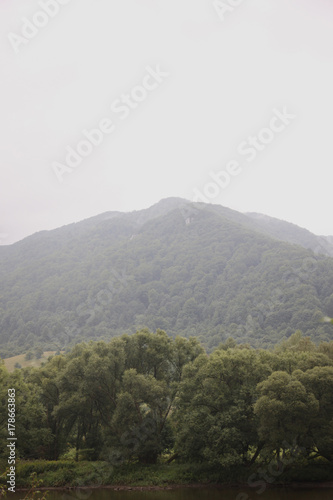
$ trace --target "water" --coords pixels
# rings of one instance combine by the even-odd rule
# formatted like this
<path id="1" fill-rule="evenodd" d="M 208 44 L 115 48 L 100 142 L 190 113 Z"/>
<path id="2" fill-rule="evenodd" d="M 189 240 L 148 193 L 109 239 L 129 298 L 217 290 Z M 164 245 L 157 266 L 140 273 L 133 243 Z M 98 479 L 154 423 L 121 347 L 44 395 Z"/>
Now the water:
<path id="1" fill-rule="evenodd" d="M 256 489 L 240 488 L 234 488 L 218 489 L 214 488 L 204 489 L 183 489 L 160 491 L 115 491 L 110 489 L 106 489 L 67 491 L 53 491 L 49 493 L 48 500 L 152 500 L 333 500 L 333 488 L 329 489 L 324 488 L 312 489 L 295 489 L 279 488 L 267 490 L 261 494 L 256 493 Z M 19 500 L 24 498 L 24 493 L 8 493 L 7 500 Z"/>

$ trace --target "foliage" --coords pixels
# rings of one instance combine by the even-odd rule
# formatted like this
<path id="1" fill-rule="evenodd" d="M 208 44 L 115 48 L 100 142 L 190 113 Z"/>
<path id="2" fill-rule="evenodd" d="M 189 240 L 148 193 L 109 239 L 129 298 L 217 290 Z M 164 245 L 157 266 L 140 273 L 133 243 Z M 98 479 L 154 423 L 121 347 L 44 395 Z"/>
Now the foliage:
<path id="1" fill-rule="evenodd" d="M 254 347 L 270 347 L 299 330 L 316 342 L 333 340 L 331 324 L 321 320 L 333 314 L 333 259 L 295 245 L 282 242 L 260 233 L 260 227 L 250 223 L 250 219 L 221 207 L 200 204 L 186 205 L 189 217 L 184 213 L 184 202 L 170 202 L 166 211 L 156 207 L 150 213 L 122 214 L 97 218 L 49 232 L 41 233 L 9 247 L 0 247 L 0 356 L 5 357 L 27 352 L 29 357 L 41 356 L 41 350 L 65 350 L 80 342 L 93 339 L 108 340 L 125 332 L 134 333 L 145 325 L 152 330 L 163 328 L 172 338 L 180 333 L 184 337 L 196 336 L 209 352 L 231 336 L 239 343 L 247 343 Z"/>
<path id="2" fill-rule="evenodd" d="M 104 484 L 119 470 L 132 464 L 153 465 L 167 460 L 185 464 L 193 464 L 199 470 L 209 469 L 214 477 L 232 478 L 236 474 L 257 464 L 288 460 L 288 464 L 301 469 L 318 460 L 333 464 L 333 373 L 332 342 L 317 346 L 298 332 L 272 350 L 254 349 L 246 345 L 238 345 L 230 338 L 208 356 L 195 338 L 170 338 L 161 329 L 154 333 L 144 329 L 131 336 L 126 334 L 107 343 L 101 341 L 79 344 L 68 353 L 52 357 L 41 368 L 27 368 L 8 373 L 4 365 L 0 364 L 0 419 L 3 431 L 0 435 L 1 450 L 5 450 L 7 436 L 5 431 L 7 387 L 15 387 L 17 414 L 16 434 L 17 438 L 18 475 L 24 482 L 31 473 L 46 474 L 51 484 L 73 484 L 78 464 L 102 460 L 106 468 L 99 480 Z M 97 471 L 88 477 L 96 483 Z M 297 458 L 288 459 L 298 449 Z"/>
<path id="3" fill-rule="evenodd" d="M 308 464 L 316 457 L 321 457 L 332 463 L 333 399 L 332 358 L 322 353 L 322 346 L 318 347 L 308 339 L 295 334 L 288 343 L 284 343 L 273 351 L 254 350 L 244 346 L 234 346 L 230 341 L 213 352 L 209 357 L 202 355 L 186 367 L 177 398 L 176 410 L 172 416 L 176 433 L 176 447 L 180 456 L 187 461 L 223 466 L 224 470 L 239 465 L 249 465 L 258 460 L 264 461 L 283 457 L 296 447 Z"/>
<path id="4" fill-rule="evenodd" d="M 31 487 L 27 494 L 25 495 L 24 500 L 32 500 L 36 498 L 36 495 L 40 495 L 41 492 L 40 492 L 39 488 L 43 485 L 43 481 L 37 478 L 37 474 L 33 473 L 32 475 L 31 473 Z M 46 500 L 48 496 L 48 492 L 44 493 L 42 497 L 38 496 L 39 500 Z"/>

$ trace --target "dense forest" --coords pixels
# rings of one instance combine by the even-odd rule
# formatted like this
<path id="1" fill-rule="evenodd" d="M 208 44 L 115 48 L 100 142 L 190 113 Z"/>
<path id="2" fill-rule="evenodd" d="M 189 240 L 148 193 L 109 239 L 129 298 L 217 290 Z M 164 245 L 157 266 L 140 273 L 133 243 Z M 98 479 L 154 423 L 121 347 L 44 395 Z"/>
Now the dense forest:
<path id="1" fill-rule="evenodd" d="M 247 343 L 251 346 L 269 348 L 300 330 L 316 343 L 332 341 L 332 328 L 323 318 L 333 316 L 333 260 L 330 256 L 333 248 L 329 240 L 287 223 L 253 214 L 245 215 L 219 206 L 199 203 L 194 204 L 178 199 L 166 199 L 149 209 L 127 214 L 111 212 L 52 231 L 38 233 L 15 244 L 0 248 L 0 356 L 4 358 L 26 352 L 70 350 L 75 344 L 89 340 L 109 340 L 124 333 L 131 334 L 145 327 L 151 330 L 163 329 L 170 336 L 197 337 L 208 353 L 231 336 L 239 343 Z"/>
<path id="2" fill-rule="evenodd" d="M 4 366 L 0 364 L 0 448 L 3 458 L 6 453 L 6 433 L 8 388 L 16 388 L 16 419 L 17 453 L 20 459 L 77 460 L 101 460 L 115 467 L 132 463 L 152 464 L 159 461 L 196 464 L 219 471 L 235 467 L 248 467 L 289 458 L 288 466 L 316 464 L 333 467 L 333 342 L 316 345 L 298 332 L 271 350 L 255 349 L 246 344 L 239 345 L 231 338 L 220 345 L 208 356 L 196 338 L 169 337 L 162 329 L 152 333 L 146 328 L 131 336 L 123 335 L 108 342 L 99 341 L 76 345 L 69 353 L 52 357 L 40 368 L 27 368 L 8 373 Z"/>

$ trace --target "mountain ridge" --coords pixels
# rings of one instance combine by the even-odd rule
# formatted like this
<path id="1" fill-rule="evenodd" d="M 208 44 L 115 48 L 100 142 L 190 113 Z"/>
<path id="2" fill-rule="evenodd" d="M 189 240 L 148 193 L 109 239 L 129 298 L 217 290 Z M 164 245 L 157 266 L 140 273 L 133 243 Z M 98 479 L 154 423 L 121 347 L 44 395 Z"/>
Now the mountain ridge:
<path id="1" fill-rule="evenodd" d="M 263 214 L 254 212 L 247 212 L 243 213 L 217 204 L 208 204 L 197 202 L 192 202 L 183 198 L 177 197 L 169 197 L 163 199 L 149 207 L 145 209 L 135 210 L 129 212 L 109 211 L 87 218 L 77 222 L 70 223 L 55 229 L 47 230 L 42 230 L 26 237 L 21 240 L 10 245 L 4 245 L 0 246 L 0 253 L 3 248 L 12 247 L 32 238 L 38 238 L 44 235 L 56 234 L 59 230 L 72 230 L 99 224 L 109 220 L 119 218 L 127 222 L 136 223 L 139 227 L 147 221 L 176 209 L 182 210 L 184 216 L 189 216 L 202 206 L 218 213 L 228 219 L 260 232 L 273 238 L 290 243 L 299 245 L 314 252 L 333 257 L 333 236 L 316 235 L 307 229 L 290 222 Z"/>
<path id="2" fill-rule="evenodd" d="M 162 328 L 170 335 L 197 336 L 209 351 L 232 335 L 238 342 L 246 342 L 255 347 L 271 346 L 300 329 L 316 341 L 332 339 L 331 325 L 322 323 L 321 318 L 333 315 L 333 259 L 268 235 L 253 223 L 250 217 L 217 205 L 188 202 L 180 198 L 164 199 L 147 209 L 123 214 L 111 212 L 48 232 L 42 232 L 0 251 L 0 351 L 3 358 L 41 345 L 46 350 L 62 349 L 81 341 L 93 339 L 108 339 L 122 333 L 133 333 L 145 325 L 152 330 Z"/>

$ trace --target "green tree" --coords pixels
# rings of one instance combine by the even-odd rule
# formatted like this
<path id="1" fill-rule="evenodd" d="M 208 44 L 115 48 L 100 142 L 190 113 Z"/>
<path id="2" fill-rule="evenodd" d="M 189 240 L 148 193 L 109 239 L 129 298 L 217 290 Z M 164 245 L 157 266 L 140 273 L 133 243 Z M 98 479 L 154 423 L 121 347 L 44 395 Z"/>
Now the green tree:
<path id="1" fill-rule="evenodd" d="M 60 454 L 64 451 L 66 444 L 66 438 L 64 430 L 65 424 L 64 420 L 60 414 L 54 411 L 59 406 L 60 392 L 60 381 L 62 373 L 65 368 L 67 362 L 64 356 L 59 355 L 51 358 L 44 366 L 37 369 L 33 369 L 28 372 L 27 378 L 40 392 L 40 398 L 45 410 L 47 426 L 49 430 L 51 438 L 46 450 L 45 458 L 52 460 L 57 460 Z"/>
<path id="2" fill-rule="evenodd" d="M 165 381 L 160 381 L 151 375 L 146 375 L 138 374 L 135 369 L 125 371 L 122 383 L 122 389 L 117 401 L 117 407 L 113 416 L 112 422 L 115 432 L 118 437 L 118 450 L 124 458 L 132 458 L 137 457 L 141 463 L 156 463 L 159 454 L 165 449 L 166 445 L 164 441 L 166 421 L 168 415 L 170 404 L 169 398 L 170 390 Z"/>
<path id="3" fill-rule="evenodd" d="M 262 382 L 258 385 L 259 397 L 254 406 L 254 411 L 258 419 L 258 432 L 261 439 L 270 452 L 276 451 L 279 457 L 280 451 L 293 444 L 302 445 L 309 431 L 309 423 L 318 415 L 319 407 L 319 403 L 313 394 L 308 392 L 302 383 L 294 377 L 285 372 L 278 371 L 271 374 L 268 379 Z"/>
<path id="4" fill-rule="evenodd" d="M 305 445 L 317 455 L 322 456 L 333 463 L 333 367 L 316 367 L 305 372 L 298 371 L 294 372 L 294 376 L 301 382 L 311 396 L 316 398 L 319 404 L 319 411 L 308 421 L 309 428 Z"/>
<path id="5" fill-rule="evenodd" d="M 1 429 L 7 429 L 8 411 L 8 389 L 11 388 L 15 390 L 15 435 L 17 438 L 17 445 L 18 455 L 23 458 L 32 458 L 45 457 L 45 451 L 51 439 L 51 433 L 47 426 L 47 421 L 46 412 L 41 400 L 41 392 L 36 385 L 27 380 L 26 370 L 16 370 L 12 374 L 8 374 L 3 366 L 0 366 L 1 392 L 0 419 L 2 424 Z M 0 433 L 0 439 L 9 436 Z"/>
<path id="6" fill-rule="evenodd" d="M 177 411 L 174 416 L 175 424 L 177 431 L 177 448 L 182 456 L 190 460 L 228 466 L 240 463 L 247 463 L 256 459 L 261 447 L 261 443 L 256 430 L 256 419 L 252 406 L 258 382 L 266 378 L 271 370 L 265 359 L 261 357 L 261 353 L 245 349 L 230 349 L 224 350 L 217 350 L 209 358 L 203 354 L 185 368 L 183 380 L 180 386 L 180 392 L 177 401 Z"/>

